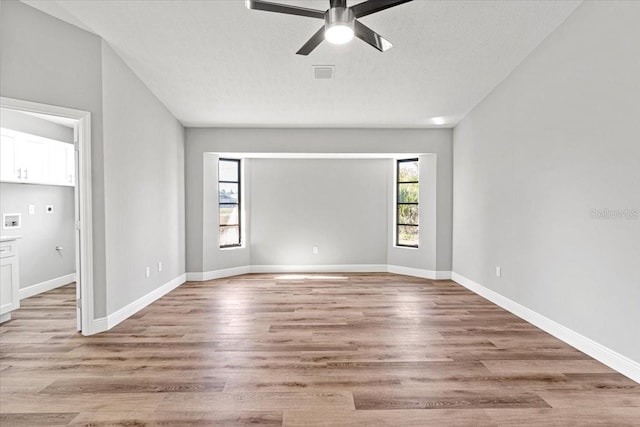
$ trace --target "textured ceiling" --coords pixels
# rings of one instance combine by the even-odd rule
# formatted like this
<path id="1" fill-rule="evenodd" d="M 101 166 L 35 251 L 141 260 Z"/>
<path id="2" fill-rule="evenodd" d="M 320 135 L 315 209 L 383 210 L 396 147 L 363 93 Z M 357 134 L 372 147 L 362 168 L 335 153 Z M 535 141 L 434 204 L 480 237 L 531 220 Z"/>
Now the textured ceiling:
<path id="1" fill-rule="evenodd" d="M 579 1 L 436 1 L 418 0 L 366 17 L 361 21 L 394 43 L 393 49 L 382 54 L 357 39 L 341 47 L 324 43 L 307 57 L 294 54 L 322 25 L 322 20 L 249 10 L 241 0 L 187 1 L 85 1 L 23 0 L 28 4 L 95 33 L 104 38 L 176 117 L 187 126 L 408 127 L 437 127 L 429 120 L 434 117 L 446 117 L 445 126 L 453 126 L 499 83 L 579 5 Z M 335 65 L 335 78 L 331 80 L 313 80 L 312 65 Z M 329 1 L 283 1 L 281 2 L 325 10 Z"/>

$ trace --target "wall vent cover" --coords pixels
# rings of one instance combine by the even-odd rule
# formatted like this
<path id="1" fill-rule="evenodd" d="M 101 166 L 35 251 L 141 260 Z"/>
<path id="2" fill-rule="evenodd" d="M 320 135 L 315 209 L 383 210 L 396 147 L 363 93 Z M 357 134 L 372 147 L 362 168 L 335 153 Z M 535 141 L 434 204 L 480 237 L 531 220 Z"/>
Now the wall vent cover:
<path id="1" fill-rule="evenodd" d="M 335 66 L 331 65 L 315 65 L 311 67 L 313 68 L 314 79 L 333 79 L 334 74 L 335 70 Z"/>

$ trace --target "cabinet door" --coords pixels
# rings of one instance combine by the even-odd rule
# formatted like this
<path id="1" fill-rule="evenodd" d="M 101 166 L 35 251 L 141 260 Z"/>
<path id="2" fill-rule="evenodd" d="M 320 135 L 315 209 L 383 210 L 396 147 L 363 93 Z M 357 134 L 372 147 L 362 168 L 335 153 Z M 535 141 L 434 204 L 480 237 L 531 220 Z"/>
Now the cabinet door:
<path id="1" fill-rule="evenodd" d="M 18 179 L 17 174 L 17 169 L 15 165 L 15 138 L 2 132 L 0 142 L 0 181 L 15 181 Z"/>
<path id="2" fill-rule="evenodd" d="M 16 255 L 11 257 L 0 259 L 0 314 L 4 314 L 19 307 L 19 291 L 18 260 Z"/>
<path id="3" fill-rule="evenodd" d="M 65 144 L 66 156 L 66 183 L 71 186 L 75 186 L 75 178 L 76 173 L 75 164 L 75 148 L 73 144 Z"/>
<path id="4" fill-rule="evenodd" d="M 45 174 L 44 172 L 45 166 L 46 148 L 43 143 L 38 141 L 26 138 L 19 141 L 16 145 L 15 153 L 16 165 L 18 168 L 18 175 L 21 175 L 23 180 L 27 182 L 43 182 L 45 178 Z"/>
<path id="5" fill-rule="evenodd" d="M 68 185 L 67 166 L 67 148 L 68 144 L 56 141 L 51 141 L 47 143 L 48 149 L 48 175 L 46 181 L 47 183 L 57 185 Z"/>

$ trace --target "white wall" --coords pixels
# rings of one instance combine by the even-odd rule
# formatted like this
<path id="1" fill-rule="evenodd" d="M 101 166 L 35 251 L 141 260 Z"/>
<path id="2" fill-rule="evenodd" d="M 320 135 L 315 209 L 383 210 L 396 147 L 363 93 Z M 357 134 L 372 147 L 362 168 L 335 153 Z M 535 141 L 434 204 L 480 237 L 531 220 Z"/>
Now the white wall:
<path id="1" fill-rule="evenodd" d="M 19 235 L 19 255 L 20 289 L 25 288 L 75 273 L 74 187 L 9 183 L 0 183 L 0 213 L 21 213 L 21 228 L 13 230 L 2 230 L 2 235 Z M 51 213 L 45 212 L 46 205 L 52 205 L 55 210 Z M 30 204 L 35 206 L 35 213 L 30 215 L 28 209 Z M 63 247 L 60 251 L 55 250 L 57 246 Z"/>
<path id="2" fill-rule="evenodd" d="M 640 340 L 634 326 L 640 324 L 640 222 L 638 215 L 615 219 L 593 219 L 592 210 L 640 209 L 640 2 L 585 2 L 456 128 L 454 134 L 454 215 L 453 270 L 623 355 L 640 362 Z M 497 278 L 493 272 L 496 266 L 502 266 L 502 278 Z"/>
<path id="3" fill-rule="evenodd" d="M 105 148 L 104 154 L 106 211 L 107 312 L 112 313 L 185 273 L 184 194 L 184 130 L 181 125 L 107 44 L 103 42 L 102 57 L 103 117 Z M 148 265 L 151 269 L 151 278 L 145 278 L 145 269 Z M 162 263 L 162 272 L 157 271 L 158 262 Z"/>
<path id="4" fill-rule="evenodd" d="M 386 264 L 387 248 L 387 203 L 390 160 L 380 159 L 252 159 L 250 170 L 251 190 L 250 227 L 251 265 L 337 265 Z M 312 254 L 312 246 L 318 246 L 320 252 L 316 255 Z"/>
<path id="5" fill-rule="evenodd" d="M 204 153 L 331 153 L 434 153 L 437 160 L 437 187 L 435 208 L 437 220 L 435 233 L 437 256 L 435 260 L 437 270 L 449 271 L 451 259 L 452 164 L 451 129 L 244 129 L 210 128 L 187 128 L 186 133 L 186 176 L 187 272 L 203 272 L 245 265 L 248 258 L 253 258 L 251 248 L 223 252 L 210 247 L 216 243 L 212 235 L 203 224 L 211 221 L 210 216 L 202 214 L 207 208 L 203 201 L 216 197 L 212 187 L 203 184 L 215 180 L 216 174 L 211 167 L 205 168 L 209 161 Z M 408 257 L 397 259 L 399 265 L 425 269 L 433 269 L 426 258 L 412 259 Z M 388 206 L 383 209 L 388 216 Z M 394 178 L 390 174 L 388 183 Z M 251 190 L 255 198 L 256 191 Z M 388 225 L 383 230 L 387 233 Z"/>

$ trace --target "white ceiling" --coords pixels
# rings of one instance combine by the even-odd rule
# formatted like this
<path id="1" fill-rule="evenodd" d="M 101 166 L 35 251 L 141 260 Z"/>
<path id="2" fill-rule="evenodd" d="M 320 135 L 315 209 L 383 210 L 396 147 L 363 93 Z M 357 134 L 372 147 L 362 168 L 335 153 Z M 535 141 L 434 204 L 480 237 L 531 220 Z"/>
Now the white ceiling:
<path id="1" fill-rule="evenodd" d="M 382 127 L 437 127 L 429 120 L 434 117 L 446 117 L 445 127 L 452 127 L 499 83 L 577 7 L 580 1 L 415 1 L 362 18 L 363 22 L 393 43 L 395 48 L 382 54 L 357 39 L 342 47 L 323 43 L 307 57 L 294 54 L 322 25 L 322 20 L 249 10 L 242 0 L 182 1 L 23 0 L 28 4 L 95 33 L 104 38 L 176 117 L 186 126 Z M 335 79 L 313 80 L 312 65 L 335 65 Z M 280 1 L 323 10 L 328 7 L 328 0 Z"/>

